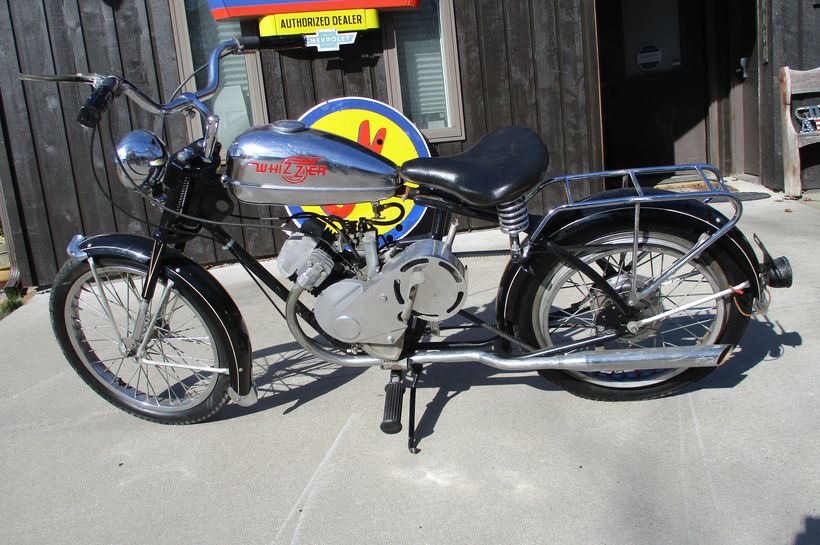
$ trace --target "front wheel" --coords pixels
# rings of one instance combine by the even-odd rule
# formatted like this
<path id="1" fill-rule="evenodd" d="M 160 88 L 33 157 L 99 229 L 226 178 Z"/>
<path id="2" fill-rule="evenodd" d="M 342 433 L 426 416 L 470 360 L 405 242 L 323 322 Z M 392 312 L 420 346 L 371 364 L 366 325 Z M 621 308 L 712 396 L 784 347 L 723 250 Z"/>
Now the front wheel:
<path id="1" fill-rule="evenodd" d="M 194 289 L 183 281 L 174 282 L 162 273 L 151 303 L 141 310 L 141 288 L 148 269 L 140 263 L 117 259 L 100 259 L 66 263 L 56 277 L 50 300 L 52 325 L 56 336 L 70 364 L 85 382 L 100 395 L 115 406 L 138 417 L 164 424 L 189 424 L 209 419 L 226 403 L 228 396 L 228 333 L 207 301 Z"/>
<path id="2" fill-rule="evenodd" d="M 522 339 L 543 348 L 578 341 L 595 336 L 618 320 L 614 304 L 584 273 L 548 254 L 540 254 L 533 269 L 536 278 L 524 288 L 517 323 Z M 602 276 L 616 291 L 627 299 L 635 282 L 638 292 L 677 262 L 696 242 L 695 235 L 663 226 L 657 225 L 643 229 L 638 236 L 638 252 L 634 252 L 634 231 L 625 226 L 606 233 L 586 231 L 561 243 Z M 736 345 L 745 330 L 747 319 L 738 310 L 730 297 L 703 302 L 658 322 L 651 323 L 598 349 L 635 349 L 720 344 Z M 541 371 L 542 375 L 573 394 L 594 400 L 617 401 L 649 399 L 671 395 L 714 370 L 708 368 L 681 368 L 604 372 Z M 639 320 L 698 301 L 730 286 L 727 277 L 737 278 L 736 265 L 730 261 L 720 261 L 708 251 L 677 271 L 643 302 Z"/>

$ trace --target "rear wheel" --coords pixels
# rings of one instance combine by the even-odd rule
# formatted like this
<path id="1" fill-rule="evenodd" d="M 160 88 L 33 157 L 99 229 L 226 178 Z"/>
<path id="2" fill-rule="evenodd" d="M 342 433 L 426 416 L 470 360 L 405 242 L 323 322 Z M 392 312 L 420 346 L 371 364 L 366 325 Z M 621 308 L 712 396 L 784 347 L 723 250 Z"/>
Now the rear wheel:
<path id="1" fill-rule="evenodd" d="M 538 279 L 524 290 L 517 326 L 524 339 L 540 347 L 559 345 L 592 337 L 621 321 L 613 302 L 584 273 L 548 254 L 542 254 L 535 269 Z M 634 255 L 634 232 L 626 229 L 604 234 L 583 233 L 561 244 L 573 249 L 573 253 L 602 276 L 618 293 L 628 299 L 634 281 L 639 292 L 679 260 L 695 243 L 690 234 L 656 226 L 638 233 L 638 252 Z M 597 349 L 637 349 L 719 344 L 735 345 L 743 334 L 747 321 L 728 297 L 703 302 L 659 321 L 645 325 L 635 333 L 624 336 Z M 610 401 L 647 399 L 669 395 L 700 379 L 715 368 L 681 368 L 604 372 L 542 371 L 543 375 L 573 394 L 592 399 Z M 700 300 L 729 287 L 726 268 L 735 266 L 733 262 L 719 263 L 709 252 L 678 270 L 642 303 L 638 319 L 647 318 Z"/>
<path id="2" fill-rule="evenodd" d="M 106 259 L 65 264 L 56 278 L 50 301 L 52 324 L 58 340 L 69 362 L 82 379 L 105 399 L 126 412 L 158 423 L 185 424 L 202 421 L 214 415 L 227 402 L 229 350 L 228 333 L 208 303 L 184 281 L 172 282 L 163 274 L 143 320 L 139 323 L 141 291 L 147 268 L 142 264 L 123 260 Z"/>

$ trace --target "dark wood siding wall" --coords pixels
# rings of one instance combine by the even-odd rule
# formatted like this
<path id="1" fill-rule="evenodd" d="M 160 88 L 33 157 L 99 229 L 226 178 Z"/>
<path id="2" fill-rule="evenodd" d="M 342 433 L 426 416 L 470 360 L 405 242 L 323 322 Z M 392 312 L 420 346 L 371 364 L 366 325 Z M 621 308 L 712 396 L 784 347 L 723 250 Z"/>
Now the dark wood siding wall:
<path id="1" fill-rule="evenodd" d="M 168 0 L 0 0 L 0 117 L 2 144 L 0 155 L 0 178 L 8 219 L 5 228 L 14 245 L 20 284 L 27 285 L 48 285 L 66 258 L 65 247 L 75 233 L 93 234 L 120 231 L 149 234 L 145 221 L 157 219 L 157 213 L 135 194 L 127 192 L 118 182 L 112 165 L 113 149 L 105 120 L 100 126 L 102 135 L 97 137 L 92 169 L 89 144 L 92 133 L 75 122 L 76 114 L 90 90 L 88 86 L 19 81 L 17 73 L 45 74 L 87 72 L 120 73 L 154 97 L 168 98 L 180 82 Z M 109 111 L 110 128 L 115 140 L 135 127 L 158 128 L 156 118 L 120 99 Z M 232 234 L 258 255 L 273 255 L 277 249 L 271 233 L 235 229 Z M 219 262 L 229 256 L 210 240 L 200 239 L 189 246 L 189 254 L 204 262 Z M 184 146 L 187 134 L 182 122 L 169 122 L 165 128 L 170 147 Z M 95 170 L 105 190 L 110 191 L 117 206 L 111 204 L 96 184 Z"/>
<path id="2" fill-rule="evenodd" d="M 91 163 L 89 156 L 90 132 L 79 126 L 74 117 L 90 89 L 83 86 L 19 81 L 19 72 L 47 74 L 85 72 L 120 73 L 152 95 L 167 99 L 179 81 L 168 0 L 0 0 L 0 169 L 2 193 L 8 216 L 7 235 L 12 239 L 22 285 L 49 285 L 65 256 L 65 247 L 72 235 L 120 231 L 148 234 L 144 221 L 157 214 L 118 183 L 109 159 L 114 155 L 105 124 Z M 550 173 L 596 169 L 602 164 L 593 3 L 574 0 L 526 0 L 506 3 L 493 0 L 454 0 L 465 120 L 466 140 L 433 146 L 440 155 L 462 152 L 489 130 L 514 124 L 529 126 L 543 137 L 551 153 Z M 262 56 L 267 104 L 271 119 L 296 117 L 318 102 L 338 96 L 362 96 L 388 100 L 380 34 L 369 32 L 339 54 L 320 54 L 309 50 L 283 54 L 264 52 Z M 136 127 L 157 127 L 154 118 L 120 100 L 108 115 L 115 138 Z M 246 229 L 233 231 L 256 255 L 273 255 L 277 240 L 269 233 Z M 228 259 L 224 250 L 203 239 L 189 248 L 194 257 L 208 263 Z M 184 144 L 185 130 L 181 124 L 169 124 L 165 129 L 172 148 Z M 121 208 L 113 207 L 98 188 L 93 172 L 98 172 L 102 184 Z M 241 213 L 254 214 L 258 208 L 242 206 Z M 243 30 L 253 33 L 252 22 Z"/>
<path id="3" fill-rule="evenodd" d="M 782 141 L 780 123 L 779 69 L 784 66 L 799 70 L 806 70 L 820 67 L 820 35 L 816 32 L 820 21 L 820 5 L 816 2 L 770 1 L 767 24 L 769 32 L 768 40 L 769 62 L 762 67 L 761 110 L 761 133 L 764 139 L 764 147 L 761 154 L 762 170 L 769 186 L 783 190 Z M 801 151 L 803 166 L 802 182 L 804 188 L 820 188 L 820 146 L 811 146 Z M 795 106 L 820 104 L 820 96 L 804 96 L 795 101 Z"/>
<path id="4" fill-rule="evenodd" d="M 575 172 L 601 168 L 602 160 L 595 35 L 594 3 L 569 0 L 527 0 L 512 2 L 492 0 L 454 0 L 466 141 L 441 143 L 432 146 L 436 154 L 449 155 L 463 151 L 490 130 L 511 125 L 526 125 L 541 134 L 551 154 L 549 173 Z M 341 54 L 322 54 L 307 50 L 282 54 L 263 51 L 263 69 L 270 118 L 296 117 L 318 102 L 340 96 L 361 96 L 388 101 L 381 37 L 377 32 L 361 36 L 355 45 L 342 48 Z M 382 17 L 402 17 L 401 12 Z"/>

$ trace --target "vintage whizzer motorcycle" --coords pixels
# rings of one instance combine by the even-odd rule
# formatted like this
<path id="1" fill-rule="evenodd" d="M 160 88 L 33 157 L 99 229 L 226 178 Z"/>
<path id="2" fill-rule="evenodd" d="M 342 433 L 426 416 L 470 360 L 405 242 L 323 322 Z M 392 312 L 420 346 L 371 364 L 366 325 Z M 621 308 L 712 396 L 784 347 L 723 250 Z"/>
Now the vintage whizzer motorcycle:
<path id="1" fill-rule="evenodd" d="M 406 388 L 410 389 L 409 447 L 414 451 L 415 389 L 424 364 L 479 362 L 501 370 L 536 371 L 578 396 L 607 401 L 650 399 L 670 394 L 703 377 L 727 359 L 744 332 L 749 316 L 769 305 L 768 287 L 789 287 L 792 273 L 786 258 L 772 259 L 759 241 L 763 263 L 736 225 L 743 206 L 711 165 L 692 165 L 604 172 L 544 178 L 549 156 L 540 138 L 527 128 L 506 128 L 489 133 L 465 153 L 450 157 L 413 159 L 400 166 L 356 143 L 288 120 L 255 127 L 238 136 L 228 149 L 226 172 L 220 173 L 219 119 L 202 103 L 218 91 L 220 57 L 262 47 L 285 48 L 303 45 L 292 38 L 237 38 L 219 44 L 209 58 L 207 87 L 158 104 L 120 76 L 22 76 L 29 79 L 91 83 L 95 88 L 77 117 L 86 127 L 95 127 L 115 97 L 124 94 L 143 109 L 163 116 L 199 113 L 204 119 L 205 137 L 171 154 L 158 136 L 144 129 L 131 132 L 117 145 L 117 166 L 123 184 L 161 206 L 162 214 L 152 239 L 126 233 L 74 238 L 68 247 L 70 258 L 54 281 L 50 304 L 54 331 L 70 364 L 95 392 L 126 412 L 158 423 L 192 424 L 212 418 L 229 399 L 244 407 L 256 402 L 251 344 L 242 316 L 224 288 L 201 266 L 182 254 L 187 241 L 203 233 L 219 242 L 254 277 L 284 301 L 286 322 L 295 340 L 318 359 L 344 366 L 379 366 L 389 371 L 382 430 L 391 434 L 401 430 L 401 407 Z M 291 232 L 276 261 L 291 285 L 279 281 L 222 229 L 235 208 L 230 193 L 245 203 L 292 205 L 372 202 L 377 216 L 371 221 L 305 214 L 301 226 L 273 225 Z M 495 221 L 510 239 L 509 260 L 498 287 L 495 323 L 490 324 L 464 309 L 468 280 L 462 257 L 453 251 L 456 214 Z M 399 194 L 433 210 L 430 233 L 380 244 L 374 225 L 386 207 L 379 202 Z M 705 188 L 683 194 L 642 187 L 643 178 L 665 176 L 686 170 L 701 179 Z M 433 341 L 452 317 L 488 332 L 487 338 L 469 342 Z M 557 183 L 566 197 L 541 218 L 529 215 L 527 202 Z M 578 186 L 592 180 L 616 183 L 622 187 L 577 199 Z M 726 202 L 733 212 L 729 218 L 708 204 Z"/>

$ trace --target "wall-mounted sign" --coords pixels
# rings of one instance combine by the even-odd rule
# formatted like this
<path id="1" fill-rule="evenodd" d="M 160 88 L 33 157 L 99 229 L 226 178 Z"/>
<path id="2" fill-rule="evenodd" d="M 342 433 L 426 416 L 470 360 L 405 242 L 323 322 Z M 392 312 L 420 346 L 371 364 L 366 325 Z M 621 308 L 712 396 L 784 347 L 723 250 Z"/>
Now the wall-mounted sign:
<path id="1" fill-rule="evenodd" d="M 324 11 L 354 9 L 417 8 L 420 0 L 280 0 L 207 0 L 214 19 L 218 20 L 244 18 L 254 18 L 277 14 L 316 11 Z"/>
<path id="2" fill-rule="evenodd" d="M 663 54 L 661 49 L 655 44 L 646 44 L 639 49 L 637 53 L 637 63 L 641 70 L 646 71 L 654 71 L 660 66 L 663 60 Z"/>
<path id="3" fill-rule="evenodd" d="M 378 11 L 374 9 L 352 9 L 331 11 L 293 13 L 269 15 L 262 18 L 259 23 L 260 36 L 292 35 L 297 34 L 314 34 L 323 29 L 334 29 L 339 32 L 359 31 L 379 28 L 379 22 Z"/>
<path id="4" fill-rule="evenodd" d="M 341 45 L 348 45 L 354 43 L 357 35 L 357 32 L 347 33 L 340 33 L 335 29 L 324 29 L 317 30 L 316 34 L 305 36 L 305 45 L 308 47 L 316 47 L 319 52 L 339 51 Z"/>
<path id="5" fill-rule="evenodd" d="M 300 120 L 307 126 L 338 135 L 357 142 L 384 156 L 398 165 L 417 157 L 430 157 L 430 151 L 419 129 L 401 113 L 386 104 L 367 98 L 349 97 L 327 101 L 316 106 L 301 116 Z M 402 238 L 412 233 L 427 209 L 410 201 L 395 197 L 382 202 L 389 205 L 382 213 L 382 221 L 386 224 L 376 226 L 381 244 Z M 339 203 L 327 206 L 287 206 L 288 213 L 294 215 L 304 211 L 341 217 L 348 220 L 355 220 L 361 217 L 369 219 L 374 218 L 374 211 L 371 203 Z"/>
<path id="6" fill-rule="evenodd" d="M 800 134 L 815 134 L 820 132 L 820 105 L 816 105 L 814 106 L 802 107 L 795 109 L 795 116 L 801 124 Z"/>

